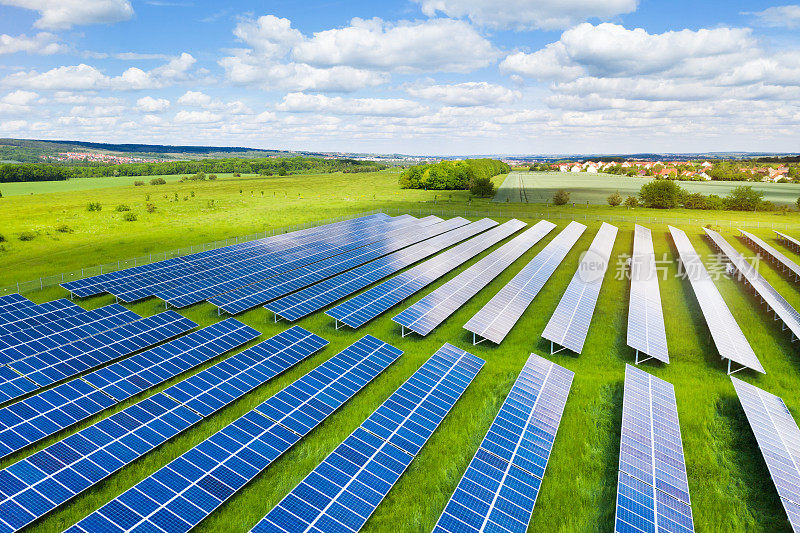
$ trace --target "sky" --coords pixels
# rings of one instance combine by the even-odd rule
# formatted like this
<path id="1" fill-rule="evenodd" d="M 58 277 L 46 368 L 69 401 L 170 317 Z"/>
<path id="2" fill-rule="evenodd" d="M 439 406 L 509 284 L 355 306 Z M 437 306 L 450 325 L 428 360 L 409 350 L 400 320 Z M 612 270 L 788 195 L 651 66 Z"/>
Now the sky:
<path id="1" fill-rule="evenodd" d="M 749 151 L 796 152 L 800 149 L 800 5 L 750 0 L 409 0 L 387 1 L 343 0 L 211 1 L 195 0 L 0 0 L 0 137 L 225 146 L 297 150 L 445 155 Z"/>

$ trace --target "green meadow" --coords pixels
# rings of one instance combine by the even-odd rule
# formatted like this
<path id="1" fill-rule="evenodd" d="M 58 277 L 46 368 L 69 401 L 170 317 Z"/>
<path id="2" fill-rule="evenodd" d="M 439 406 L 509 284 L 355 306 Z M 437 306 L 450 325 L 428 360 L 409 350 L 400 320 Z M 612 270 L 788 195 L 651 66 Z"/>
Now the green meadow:
<path id="1" fill-rule="evenodd" d="M 380 209 L 391 212 L 461 212 L 473 219 L 482 212 L 503 223 L 511 212 L 529 224 L 547 217 L 559 226 L 424 339 L 415 335 L 402 338 L 393 316 L 498 247 L 491 248 L 361 329 L 335 329 L 332 319 L 319 312 L 296 323 L 330 341 L 327 348 L 120 471 L 31 526 L 30 531 L 62 531 L 220 429 L 368 332 L 405 351 L 400 359 L 196 528 L 202 531 L 248 531 L 446 341 L 486 359 L 486 365 L 365 526 L 366 531 L 430 532 L 530 353 L 535 352 L 575 372 L 574 381 L 530 526 L 531 531 L 609 531 L 613 529 L 625 365 L 634 361 L 634 352 L 625 345 L 629 286 L 615 263 L 608 270 L 582 355 L 564 352 L 551 356 L 549 344 L 539 337 L 602 221 L 611 217 L 620 230 L 613 249 L 615 258 L 632 252 L 634 218 L 666 217 L 685 230 L 710 267 L 713 251 L 702 235 L 700 219 L 717 220 L 724 236 L 749 258 L 755 254 L 736 235 L 736 224 L 744 221 L 762 226 L 752 231 L 774 244 L 773 224 L 794 226 L 788 233 L 800 236 L 800 214 L 630 210 L 605 206 L 555 208 L 533 203 L 507 206 L 488 200 L 470 200 L 467 192 L 398 190 L 396 170 L 372 174 L 336 174 L 277 177 L 223 177 L 213 182 L 172 183 L 141 187 L 112 183 L 107 187 L 46 193 L 44 184 L 34 193 L 0 198 L 0 247 L 0 286 L 112 261 L 322 219 Z M 701 531 L 790 531 L 782 505 L 688 282 L 678 277 L 676 254 L 665 223 L 651 223 L 657 259 L 666 273 L 660 284 L 672 364 L 646 363 L 641 367 L 675 386 L 696 530 Z M 572 219 L 589 227 L 502 344 L 472 345 L 471 336 L 462 326 Z M 767 372 L 765 376 L 743 370 L 737 376 L 782 397 L 796 419 L 800 414 L 800 358 L 789 337 L 738 281 L 722 276 L 716 283 Z M 0 461 L 2 468 L 196 372 L 197 368 L 37 445 Z M 271 313 L 259 307 L 235 317 L 264 333 L 257 343 L 289 327 L 286 322 L 273 323 Z M 759 270 L 796 309 L 800 306 L 799 286 L 764 261 Z M 202 326 L 220 320 L 213 305 L 199 304 L 180 311 Z M 129 306 L 144 316 L 163 311 L 163 302 L 151 299 Z M 25 294 L 39 303 L 67 295 L 58 287 Z M 78 301 L 87 310 L 114 302 L 113 296 L 105 295 Z M 128 223 L 114 207 L 124 202 L 139 219 Z M 101 202 L 101 212 L 86 211 L 87 202 Z M 776 244 L 787 255 L 800 263 L 800 256 Z M 22 233 L 34 233 L 33 240 L 18 240 Z M 156 204 L 153 214 L 144 210 L 147 203 Z"/>

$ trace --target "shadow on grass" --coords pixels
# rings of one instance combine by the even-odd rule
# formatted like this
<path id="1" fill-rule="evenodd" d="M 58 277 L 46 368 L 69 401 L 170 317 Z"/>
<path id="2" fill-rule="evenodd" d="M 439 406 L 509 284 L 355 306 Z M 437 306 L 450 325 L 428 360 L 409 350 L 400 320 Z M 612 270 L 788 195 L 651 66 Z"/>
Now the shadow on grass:
<path id="1" fill-rule="evenodd" d="M 598 439 L 592 443 L 594 459 L 600 470 L 601 482 L 599 491 L 596 500 L 599 504 L 595 512 L 597 531 L 612 531 L 614 527 L 614 521 L 616 510 L 616 495 L 618 475 L 620 443 L 624 389 L 624 382 L 620 381 L 602 386 L 597 401 L 589 405 L 589 418 L 595 420 L 601 431 L 597 433 Z"/>

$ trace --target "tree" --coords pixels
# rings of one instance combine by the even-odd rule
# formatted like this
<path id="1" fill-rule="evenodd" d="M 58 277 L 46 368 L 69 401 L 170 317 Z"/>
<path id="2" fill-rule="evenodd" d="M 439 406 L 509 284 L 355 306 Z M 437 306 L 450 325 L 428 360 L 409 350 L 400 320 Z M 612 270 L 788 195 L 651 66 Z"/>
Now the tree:
<path id="1" fill-rule="evenodd" d="M 570 193 L 565 190 L 561 189 L 556 191 L 553 198 L 553 203 L 556 205 L 565 205 L 569 202 L 570 198 Z"/>
<path id="2" fill-rule="evenodd" d="M 495 192 L 495 187 L 490 178 L 478 178 L 473 180 L 470 189 L 470 193 L 475 196 L 479 197 L 484 198 L 492 197 Z"/>
<path id="3" fill-rule="evenodd" d="M 739 186 L 732 190 L 725 199 L 725 204 L 728 209 L 742 211 L 755 211 L 760 207 L 763 201 L 764 193 L 753 189 L 752 186 Z"/>
<path id="4" fill-rule="evenodd" d="M 796 201 L 796 206 L 797 206 L 799 210 L 800 208 L 800 196 Z"/>
<path id="5" fill-rule="evenodd" d="M 617 191 L 609 196 L 607 199 L 608 204 L 614 207 L 619 206 L 622 202 L 623 200 L 621 194 Z"/>
<path id="6" fill-rule="evenodd" d="M 635 196 L 629 196 L 625 199 L 624 203 L 625 207 L 632 208 L 638 207 L 639 203 L 638 198 Z"/>
<path id="7" fill-rule="evenodd" d="M 645 207 L 651 208 L 668 209 L 677 207 L 684 191 L 681 187 L 671 180 L 654 180 L 642 186 L 639 195 Z"/>

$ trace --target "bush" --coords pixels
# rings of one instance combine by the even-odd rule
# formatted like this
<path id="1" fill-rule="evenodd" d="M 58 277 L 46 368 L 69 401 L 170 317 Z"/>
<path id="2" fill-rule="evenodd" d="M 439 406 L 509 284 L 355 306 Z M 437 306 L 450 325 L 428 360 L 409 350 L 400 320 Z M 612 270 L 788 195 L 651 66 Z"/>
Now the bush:
<path id="1" fill-rule="evenodd" d="M 21 232 L 18 237 L 20 241 L 32 241 L 36 236 L 36 234 L 32 232 Z"/>
<path id="2" fill-rule="evenodd" d="M 119 212 L 123 212 L 130 211 L 131 209 L 128 205 L 124 204 L 118 204 L 120 205 L 116 206 L 115 211 Z"/>
<path id="3" fill-rule="evenodd" d="M 128 221 L 130 222 L 135 221 L 138 219 L 136 214 L 132 212 L 127 212 L 123 215 L 123 219 L 124 221 Z"/>
<path id="4" fill-rule="evenodd" d="M 217 175 L 215 174 L 209 174 L 208 177 L 209 180 L 215 180 L 217 179 Z"/>
<path id="5" fill-rule="evenodd" d="M 622 202 L 623 201 L 622 197 L 619 192 L 614 192 L 616 193 L 611 194 L 607 199 L 608 204 L 614 207 L 619 206 Z"/>
<path id="6" fill-rule="evenodd" d="M 690 209 L 706 209 L 707 207 L 706 197 L 701 193 L 693 193 L 691 194 L 686 194 L 682 201 L 684 207 Z"/>
<path id="7" fill-rule="evenodd" d="M 680 199 L 685 195 L 683 189 L 671 180 L 656 180 L 645 184 L 641 187 L 639 196 L 640 196 L 645 207 L 651 208 L 668 209 L 678 207 Z"/>
<path id="8" fill-rule="evenodd" d="M 155 204 L 151 203 L 147 203 L 146 206 L 146 210 L 148 213 L 152 213 L 156 211 L 157 208 L 156 208 Z"/>
<path id="9" fill-rule="evenodd" d="M 61 224 L 55 228 L 56 231 L 60 233 L 73 233 L 73 231 L 71 227 L 64 223 L 65 224 Z"/>
<path id="10" fill-rule="evenodd" d="M 163 178 L 154 178 L 150 180 L 150 185 L 162 185 L 166 184 L 166 180 Z"/>
<path id="11" fill-rule="evenodd" d="M 706 197 L 705 200 L 706 209 L 711 210 L 724 210 L 724 201 L 720 196 L 712 194 Z"/>
<path id="12" fill-rule="evenodd" d="M 797 202 L 795 202 L 798 209 L 800 209 L 800 197 L 795 201 Z"/>
<path id="13" fill-rule="evenodd" d="M 638 207 L 639 205 L 639 201 L 637 197 L 633 196 L 629 196 L 625 199 L 624 203 L 625 207 L 632 208 Z"/>
<path id="14" fill-rule="evenodd" d="M 553 198 L 553 203 L 556 205 L 565 205 L 569 202 L 570 198 L 570 193 L 565 190 L 561 189 L 556 191 Z"/>
<path id="15" fill-rule="evenodd" d="M 134 182 L 134 186 L 144 186 L 145 184 L 145 182 L 140 180 L 138 180 Z"/>
<path id="16" fill-rule="evenodd" d="M 241 177 L 241 174 L 237 172 L 235 172 L 234 174 L 233 172 L 233 177 Z M 212 174 L 213 175 L 209 176 L 209 179 L 216 179 L 216 175 Z M 211 178 L 211 176 L 214 176 L 214 178 Z"/>
<path id="17" fill-rule="evenodd" d="M 7 239 L 6 238 L 3 234 L 0 234 L 0 243 L 5 242 L 6 242 Z"/>
<path id="18" fill-rule="evenodd" d="M 102 205 L 98 202 L 89 202 L 87 205 L 87 211 L 92 212 L 98 212 L 102 210 Z"/>
<path id="19" fill-rule="evenodd" d="M 760 207 L 763 201 L 764 192 L 753 190 L 752 186 L 738 186 L 726 197 L 724 201 L 727 209 L 742 211 L 755 211 Z"/>
<path id="20" fill-rule="evenodd" d="M 487 198 L 492 197 L 495 192 L 495 187 L 490 178 L 477 178 L 471 182 L 470 193 L 476 197 Z"/>

